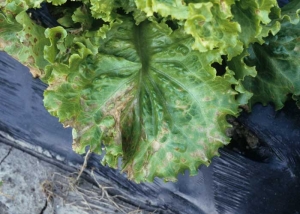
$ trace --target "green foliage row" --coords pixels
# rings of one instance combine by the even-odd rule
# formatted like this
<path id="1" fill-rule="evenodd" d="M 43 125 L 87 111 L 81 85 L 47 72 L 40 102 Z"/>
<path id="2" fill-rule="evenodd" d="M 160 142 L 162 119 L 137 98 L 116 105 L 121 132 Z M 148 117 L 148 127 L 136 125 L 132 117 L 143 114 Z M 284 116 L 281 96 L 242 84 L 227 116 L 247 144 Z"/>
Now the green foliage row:
<path id="1" fill-rule="evenodd" d="M 79 0 L 75 1 L 57 0 L 0 0 L 0 48 L 13 56 L 26 65 L 33 71 L 40 73 L 42 80 L 49 85 L 44 94 L 44 103 L 49 112 L 58 118 L 64 126 L 73 128 L 73 149 L 79 153 L 84 153 L 87 146 L 94 152 L 100 154 L 105 153 L 103 163 L 115 168 L 122 156 L 122 170 L 135 182 L 152 181 L 156 176 L 171 181 L 176 180 L 177 174 L 189 169 L 191 175 L 195 175 L 201 164 L 208 165 L 213 157 L 218 155 L 218 148 L 229 143 L 230 139 L 226 135 L 226 129 L 230 127 L 226 119 L 226 115 L 238 116 L 241 105 L 250 107 L 257 102 L 265 104 L 273 102 L 278 110 L 283 107 L 284 103 L 290 95 L 298 102 L 300 93 L 300 62 L 299 58 L 300 30 L 299 14 L 300 4 L 295 0 L 280 10 L 275 0 L 133 0 Z M 47 2 L 50 12 L 60 25 L 49 29 L 33 19 L 27 9 L 40 7 L 42 2 Z M 223 59 L 227 63 L 225 74 L 219 75 L 213 65 L 217 63 L 221 64 Z"/>

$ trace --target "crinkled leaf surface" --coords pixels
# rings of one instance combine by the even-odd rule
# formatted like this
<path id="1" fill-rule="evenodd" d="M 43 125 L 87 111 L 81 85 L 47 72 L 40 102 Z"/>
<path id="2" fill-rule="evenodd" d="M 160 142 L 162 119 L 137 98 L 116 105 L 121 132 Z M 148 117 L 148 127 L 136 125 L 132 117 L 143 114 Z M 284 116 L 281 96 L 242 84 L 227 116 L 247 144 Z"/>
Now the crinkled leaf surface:
<path id="1" fill-rule="evenodd" d="M 248 105 L 249 109 L 254 104 L 258 102 L 265 104 L 270 102 L 274 103 L 277 109 L 281 109 L 289 94 L 292 94 L 295 100 L 299 99 L 299 66 L 299 24 L 300 2 L 294 1 L 282 8 L 282 15 L 279 19 L 277 8 L 273 15 L 274 20 L 270 23 L 262 28 L 262 23 L 259 25 L 255 24 L 257 27 L 257 32 L 263 32 L 255 39 L 258 43 L 252 44 L 248 50 L 245 49 L 243 53 L 235 57 L 227 63 L 228 67 L 235 72 L 235 78 L 242 84 L 236 84 L 236 89 L 242 87 L 244 93 L 240 93 L 237 98 L 242 104 L 244 99 L 248 100 L 251 95 Z M 255 19 L 247 20 L 245 17 L 241 20 L 242 26 L 255 26 L 251 23 L 245 24 L 250 20 L 254 21 Z M 270 31 L 273 35 L 264 38 L 265 44 L 260 46 L 262 36 L 267 36 Z M 234 5 L 233 10 L 237 10 L 243 2 Z M 248 35 L 252 34 L 245 29 Z M 248 39 L 247 35 L 242 38 Z M 245 9 L 243 13 L 247 14 Z"/>
<path id="2" fill-rule="evenodd" d="M 124 169 L 128 174 L 129 178 L 134 179 L 138 182 L 145 181 L 152 181 L 155 176 L 162 177 L 168 180 L 175 180 L 178 173 L 190 168 L 191 174 L 196 174 L 199 164 L 208 164 L 211 157 L 218 154 L 218 148 L 230 142 L 224 131 L 229 126 L 224 117 L 228 114 L 237 115 L 238 104 L 234 98 L 235 93 L 231 88 L 232 74 L 227 74 L 222 77 L 215 75 L 214 69 L 209 65 L 212 63 L 210 55 L 200 53 L 191 49 L 193 38 L 178 30 L 174 32 L 164 24 L 146 21 L 137 26 L 131 21 L 125 20 L 122 24 L 115 25 L 108 33 L 106 39 L 99 41 L 100 54 L 90 54 L 79 63 L 79 58 L 75 58 L 75 67 L 70 60 L 70 65 L 53 65 L 48 67 L 47 80 L 50 86 L 45 93 L 45 105 L 52 114 L 59 117 L 61 122 L 74 128 L 74 147 L 77 152 L 85 153 L 85 146 L 90 145 L 92 150 L 101 152 L 101 141 L 105 146 L 106 154 L 103 162 L 113 167 L 117 167 L 118 157 L 123 156 Z"/>
<path id="3" fill-rule="evenodd" d="M 116 15 L 114 10 L 118 7 L 120 7 L 116 0 L 101 0 L 103 1 L 95 0 L 90 0 L 91 6 L 91 10 L 93 17 L 97 18 L 98 19 L 102 18 L 105 21 L 112 21 L 115 17 Z"/>
<path id="4" fill-rule="evenodd" d="M 294 1 L 282 11 L 283 22 L 281 32 L 276 36 L 266 38 L 270 33 L 274 35 L 279 31 L 280 11 L 275 0 L 255 0 L 251 1 L 217 0 L 153 0 L 149 1 L 135 0 L 85 0 L 64 4 L 67 0 L 28 0 L 0 1 L 1 8 L 0 19 L 0 46 L 24 63 L 44 71 L 43 80 L 50 85 L 45 93 L 45 105 L 51 114 L 57 116 L 64 125 L 73 127 L 74 150 L 84 154 L 88 145 L 92 151 L 100 154 L 105 150 L 103 163 L 117 168 L 119 158 L 123 157 L 123 168 L 130 178 L 138 182 L 151 181 L 157 176 L 170 180 L 175 180 L 178 173 L 190 169 L 192 175 L 196 173 L 200 164 L 208 164 L 213 156 L 218 154 L 218 148 L 230 141 L 224 131 L 229 126 L 225 118 L 226 114 L 238 115 L 238 105 L 244 105 L 253 94 L 251 102 L 274 102 L 280 107 L 289 93 L 293 94 L 295 99 L 299 99 L 299 38 L 298 13 L 299 3 Z M 38 7 L 42 1 L 54 5 L 51 12 L 62 26 L 46 29 L 31 20 L 25 10 Z M 216 76 L 215 71 L 210 65 L 217 62 L 221 63 L 221 55 L 225 55 L 228 66 L 224 75 Z M 267 41 L 266 45 L 250 45 L 256 41 L 261 44 Z"/>
<path id="5" fill-rule="evenodd" d="M 39 76 L 40 72 L 39 69 L 43 68 L 49 63 L 44 59 L 43 52 L 44 46 L 49 44 L 49 41 L 45 38 L 44 33 L 45 29 L 32 21 L 25 11 L 23 11 L 16 16 L 14 20 L 7 17 L 0 13 L 0 22 L 1 26 L 0 33 L 0 49 L 4 50 L 29 67 L 32 71 L 32 72 Z"/>
<path id="6" fill-rule="evenodd" d="M 266 104 L 270 102 L 274 103 L 277 109 L 282 108 L 289 94 L 292 94 L 297 101 L 300 91 L 300 47 L 299 43 L 300 35 L 300 22 L 296 25 L 295 25 L 287 21 L 282 24 L 280 32 L 274 37 L 269 37 L 267 40 L 268 44 L 262 45 L 254 44 L 249 51 L 250 52 L 250 56 L 246 58 L 246 63 L 251 66 L 256 66 L 257 72 L 256 78 L 246 77 L 243 83 L 246 89 L 252 92 L 253 96 L 250 101 L 250 105 L 254 103 L 259 102 Z"/>
<path id="7" fill-rule="evenodd" d="M 276 0 L 260 1 L 255 0 L 251 1 L 243 1 L 225 0 L 221 1 L 217 0 L 188 1 L 174 0 L 162 0 L 144 1 L 136 0 L 137 8 L 145 12 L 148 16 L 152 16 L 155 12 L 164 17 L 172 16 L 171 17 L 182 21 L 185 28 L 185 32 L 192 35 L 194 37 L 195 41 L 193 48 L 201 52 L 205 52 L 210 50 L 217 49 L 221 55 L 228 55 L 229 60 L 233 57 L 241 53 L 245 47 L 248 47 L 250 43 L 257 42 L 263 43 L 263 37 L 267 36 L 269 32 L 276 33 L 279 29 L 279 23 L 275 22 L 271 23 L 271 19 L 269 17 L 270 12 L 274 9 L 273 16 L 279 16 L 279 11 Z"/>
<path id="8" fill-rule="evenodd" d="M 255 67 L 247 66 L 243 59 L 249 55 L 247 51 L 245 49 L 241 55 L 236 56 L 229 61 L 227 61 L 227 68 L 233 71 L 234 71 L 234 75 L 235 79 L 239 82 L 235 85 L 235 91 L 236 89 L 239 93 L 236 97 L 237 101 L 242 105 L 247 105 L 249 100 L 252 96 L 253 94 L 244 88 L 243 84 L 242 83 L 245 79 L 245 77 L 250 76 L 254 78 L 256 77 L 257 73 Z"/>
<path id="9" fill-rule="evenodd" d="M 142 1 L 137 0 L 136 4 L 139 9 L 145 12 L 148 16 L 152 16 L 155 11 L 157 13 L 164 17 L 172 16 L 171 17 L 182 21 L 185 28 L 185 32 L 192 35 L 195 40 L 193 48 L 201 52 L 205 52 L 209 50 L 218 49 L 219 54 L 228 54 L 230 58 L 242 52 L 243 44 L 237 39 L 240 32 L 240 25 L 236 22 L 232 21 L 233 16 L 231 13 L 231 5 L 235 2 L 232 0 L 225 0 L 220 2 L 216 0 L 212 1 L 184 1 L 178 0 L 168 1 L 164 0 Z"/>
<path id="10" fill-rule="evenodd" d="M 228 53 L 229 58 L 242 52 L 243 45 L 238 39 L 238 35 L 240 31 L 240 27 L 238 23 L 231 21 L 232 15 L 230 11 L 230 3 L 224 1 L 220 6 L 220 2 L 213 4 L 212 2 L 204 3 L 193 4 L 189 4 L 189 15 L 185 23 L 185 31 L 190 34 L 195 38 L 195 42 L 193 48 L 198 50 L 202 52 L 205 52 L 209 50 L 218 49 L 219 53 L 224 55 Z"/>
<path id="11" fill-rule="evenodd" d="M 188 15 L 188 9 L 185 2 L 181 0 L 153 0 L 149 1 L 139 0 L 135 0 L 135 1 L 137 8 L 143 11 L 148 15 L 146 16 L 153 16 L 154 13 L 158 13 L 164 17 L 171 16 L 172 18 L 179 19 L 186 19 Z"/>
<path id="12" fill-rule="evenodd" d="M 247 47 L 250 43 L 257 42 L 262 43 L 264 42 L 263 37 L 268 36 L 268 32 L 272 32 L 273 34 L 277 33 L 280 27 L 279 23 L 275 21 L 271 23 L 271 19 L 269 18 L 272 8 L 274 11 L 272 15 L 278 18 L 279 12 L 276 0 L 262 1 L 258 1 L 235 1 L 235 4 L 232 5 L 233 20 L 237 22 L 241 26 L 241 31 L 238 35 L 238 39 L 243 42 L 244 46 Z"/>
<path id="13" fill-rule="evenodd" d="M 282 16 L 292 23 L 295 24 L 297 24 L 299 22 L 300 6 L 300 1 L 294 1 L 296 0 L 292 1 L 288 4 L 283 7 L 282 10 Z"/>

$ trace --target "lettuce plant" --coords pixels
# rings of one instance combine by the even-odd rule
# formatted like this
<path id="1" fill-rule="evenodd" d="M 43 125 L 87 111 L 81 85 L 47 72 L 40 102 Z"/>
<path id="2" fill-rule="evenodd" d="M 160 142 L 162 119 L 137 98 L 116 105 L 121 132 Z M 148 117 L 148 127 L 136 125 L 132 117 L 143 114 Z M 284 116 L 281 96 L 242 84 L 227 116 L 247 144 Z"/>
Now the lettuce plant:
<path id="1" fill-rule="evenodd" d="M 298 103 L 300 92 L 300 64 L 299 60 L 300 24 L 299 20 L 300 2 L 295 0 L 280 9 L 275 0 L 155 0 L 148 1 L 138 0 L 78 0 L 74 1 L 60 0 L 0 0 L 0 49 L 5 51 L 30 68 L 31 72 L 40 77 L 49 86 L 44 93 L 44 103 L 49 112 L 58 118 L 64 126 L 73 128 L 73 149 L 79 153 L 85 153 L 87 146 L 92 151 L 99 154 L 105 153 L 103 164 L 116 168 L 122 156 L 122 170 L 135 182 L 152 181 L 156 176 L 172 181 L 176 180 L 177 174 L 189 170 L 191 175 L 195 175 L 199 166 L 203 164 L 208 165 L 213 157 L 218 155 L 218 148 L 229 143 L 230 139 L 225 132 L 230 126 L 226 119 L 227 115 L 238 116 L 241 105 L 250 108 L 253 103 L 260 102 L 264 104 L 273 102 L 278 110 L 282 108 L 287 98 L 291 95 Z M 48 27 L 33 16 L 35 9 L 42 5 L 47 5 L 50 16 L 57 22 L 56 26 Z M 216 64 L 226 64 L 225 72 L 221 73 L 215 69 Z"/>

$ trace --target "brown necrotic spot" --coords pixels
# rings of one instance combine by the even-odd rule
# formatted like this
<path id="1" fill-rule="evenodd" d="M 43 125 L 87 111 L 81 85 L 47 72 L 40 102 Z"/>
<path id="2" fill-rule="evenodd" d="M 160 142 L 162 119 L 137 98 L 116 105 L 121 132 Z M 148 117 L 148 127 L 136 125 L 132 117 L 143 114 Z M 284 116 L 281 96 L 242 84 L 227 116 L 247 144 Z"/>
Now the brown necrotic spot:
<path id="1" fill-rule="evenodd" d="M 61 37 L 61 33 L 56 33 L 55 36 L 56 38 L 60 39 Z"/>

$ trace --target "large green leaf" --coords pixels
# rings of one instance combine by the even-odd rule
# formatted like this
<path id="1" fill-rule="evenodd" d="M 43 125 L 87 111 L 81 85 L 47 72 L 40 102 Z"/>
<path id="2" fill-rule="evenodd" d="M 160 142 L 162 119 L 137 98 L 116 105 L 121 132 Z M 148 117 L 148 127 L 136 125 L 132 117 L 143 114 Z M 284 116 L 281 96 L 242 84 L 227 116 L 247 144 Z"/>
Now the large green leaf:
<path id="1" fill-rule="evenodd" d="M 64 4 L 67 0 L 6 0 L 0 0 L 0 47 L 18 59 L 23 63 L 44 72 L 43 80 L 50 85 L 45 93 L 45 105 L 51 114 L 57 116 L 64 125 L 73 127 L 74 150 L 84 154 L 88 145 L 92 151 L 100 154 L 105 150 L 103 163 L 117 168 L 119 159 L 123 157 L 123 169 L 131 179 L 138 181 L 151 181 L 156 176 L 175 181 L 177 174 L 189 168 L 193 176 L 201 164 L 208 164 L 213 156 L 218 154 L 218 148 L 230 142 L 225 132 L 229 125 L 225 118 L 227 114 L 238 115 L 238 105 L 245 105 L 253 94 L 250 102 L 275 102 L 277 108 L 281 107 L 288 94 L 293 94 L 295 100 L 299 99 L 299 23 L 299 2 L 294 1 L 282 10 L 282 16 L 275 0 L 255 0 L 251 1 L 237 0 L 153 0 L 149 1 L 135 0 L 85 0 Z M 41 2 L 52 3 L 51 13 L 63 26 L 47 29 L 34 22 L 26 12 L 27 8 L 38 8 Z M 222 61 L 221 55 L 227 59 L 228 66 L 224 75 L 218 77 L 210 64 Z M 283 24 L 279 34 L 275 36 L 280 27 L 279 20 Z M 256 42 L 261 44 L 267 41 L 265 45 L 252 44 Z"/>
<path id="2" fill-rule="evenodd" d="M 208 164 L 213 156 L 218 155 L 218 148 L 223 145 L 229 143 L 229 138 L 225 135 L 225 131 L 229 126 L 225 118 L 227 114 L 236 115 L 238 111 L 238 103 L 234 100 L 235 92 L 230 88 L 233 82 L 232 73 L 228 73 L 223 76 L 216 76 L 215 71 L 210 65 L 215 57 L 192 50 L 193 38 L 183 33 L 180 29 L 174 32 L 164 24 L 146 21 L 137 26 L 131 21 L 124 19 L 123 23 L 115 25 L 107 34 L 107 38 L 99 42 L 99 47 L 100 54 L 88 53 L 74 58 L 70 57 L 69 64 L 55 64 L 47 67 L 47 74 L 45 79 L 50 86 L 45 93 L 45 106 L 53 115 L 58 116 L 64 125 L 74 127 L 74 147 L 77 152 L 84 153 L 86 146 L 90 146 L 91 150 L 101 154 L 102 148 L 101 142 L 105 145 L 105 154 L 103 162 L 113 167 L 117 167 L 119 157 L 123 156 L 123 168 L 130 178 L 138 182 L 145 181 L 152 181 L 156 176 L 171 180 L 175 180 L 178 173 L 188 169 L 195 175 L 200 164 Z M 59 30 L 55 28 L 48 31 L 49 37 L 56 34 L 50 32 Z"/>
<path id="3" fill-rule="evenodd" d="M 296 99 L 300 94 L 300 63 L 299 59 L 300 55 L 300 47 L 299 43 L 300 35 L 300 22 L 296 25 L 287 22 L 282 25 L 282 30 L 274 37 L 267 38 L 268 44 L 262 45 L 254 44 L 250 50 L 250 56 L 246 58 L 246 63 L 251 66 L 256 66 L 258 75 L 254 78 L 246 77 L 243 83 L 246 89 L 250 91 L 254 94 L 249 104 L 251 105 L 254 103 L 259 102 L 266 104 L 270 102 L 274 103 L 277 109 L 282 108 L 289 94 L 292 94 Z"/>
<path id="4" fill-rule="evenodd" d="M 299 79 L 300 66 L 299 61 L 299 47 L 300 25 L 299 21 L 300 5 L 299 1 L 293 1 L 282 9 L 280 17 L 277 9 L 272 13 L 273 21 L 265 26 L 248 23 L 248 26 L 257 26 L 257 32 L 261 31 L 260 36 L 255 38 L 252 42 L 256 41 L 259 42 L 249 46 L 249 50 L 245 49 L 243 53 L 235 57 L 227 63 L 228 67 L 235 72 L 235 77 L 242 84 L 236 84 L 236 89 L 242 87 L 242 92 L 237 96 L 238 100 L 249 100 L 249 95 L 253 95 L 248 104 L 250 110 L 252 105 L 258 102 L 265 104 L 273 102 L 278 110 L 283 107 L 284 103 L 291 94 L 295 100 L 299 100 L 299 94 L 300 90 Z M 247 26 L 246 22 L 250 20 L 257 22 L 259 20 L 253 19 L 244 19 L 244 26 Z M 239 4 L 235 4 L 234 9 L 235 11 Z M 242 35 L 245 40 L 249 37 Z M 251 33 L 245 28 L 248 35 Z M 264 42 L 266 43 L 262 45 L 257 44 Z M 261 40 L 263 36 L 269 36 Z M 267 2 L 260 2 L 266 4 Z"/>

